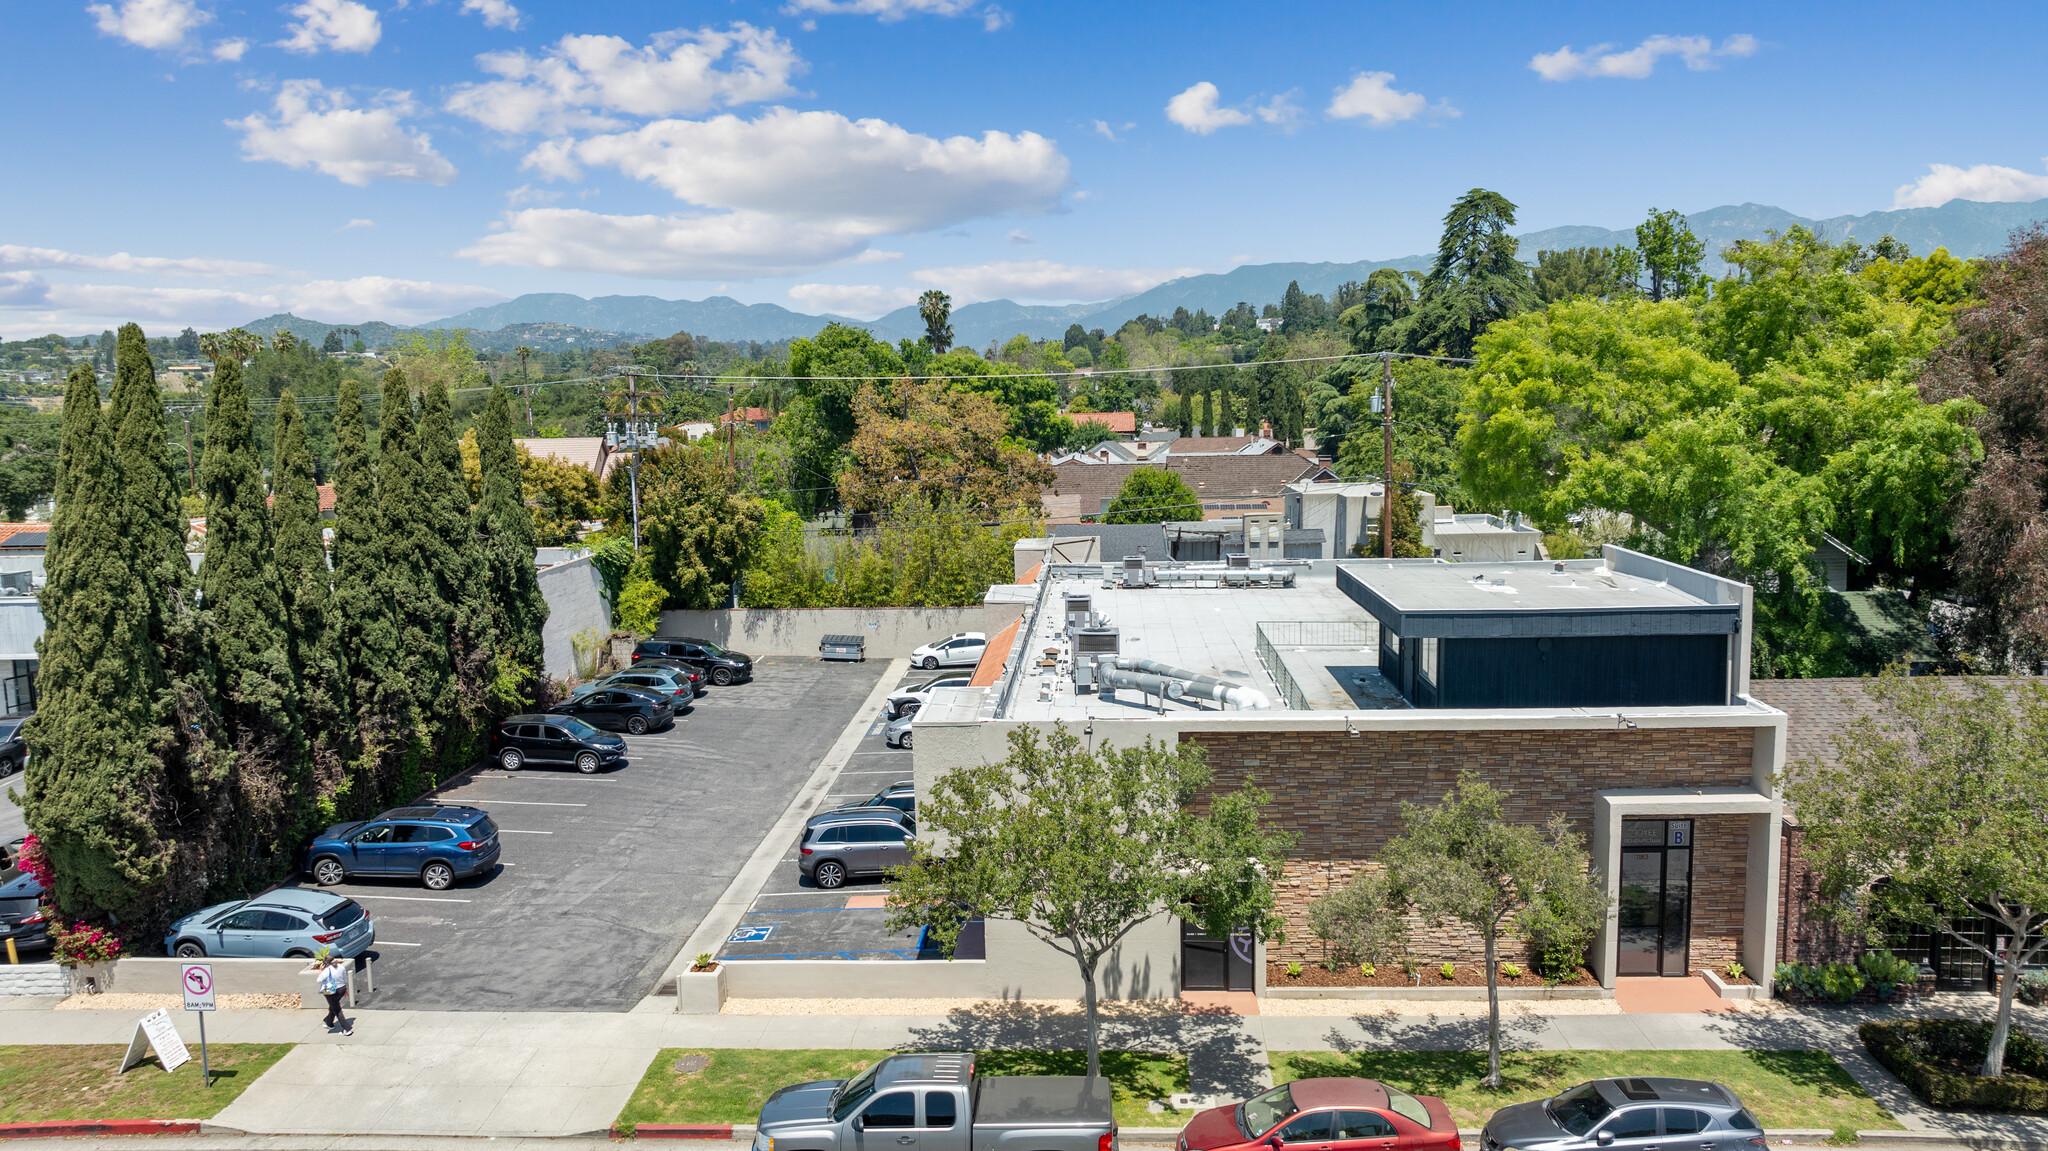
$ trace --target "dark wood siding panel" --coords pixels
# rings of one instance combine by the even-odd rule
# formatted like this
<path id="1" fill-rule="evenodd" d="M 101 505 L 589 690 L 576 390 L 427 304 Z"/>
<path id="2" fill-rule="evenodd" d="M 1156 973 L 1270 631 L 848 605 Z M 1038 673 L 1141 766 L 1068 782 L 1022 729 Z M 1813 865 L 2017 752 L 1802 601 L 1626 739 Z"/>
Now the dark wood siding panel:
<path id="1" fill-rule="evenodd" d="M 1716 635 L 1633 636 L 1442 640 L 1440 707 L 1624 707 L 1723 705 L 1728 703 L 1727 636 Z"/>

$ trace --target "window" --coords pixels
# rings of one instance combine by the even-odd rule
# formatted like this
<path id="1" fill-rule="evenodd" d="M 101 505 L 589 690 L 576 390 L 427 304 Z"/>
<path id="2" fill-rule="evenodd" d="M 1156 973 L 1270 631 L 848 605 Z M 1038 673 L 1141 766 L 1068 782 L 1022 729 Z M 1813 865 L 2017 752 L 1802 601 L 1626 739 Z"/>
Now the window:
<path id="1" fill-rule="evenodd" d="M 1282 1084 L 1240 1105 L 1240 1124 L 1248 1133 L 1248 1137 L 1256 1137 L 1272 1129 L 1275 1125 L 1296 1113 L 1299 1109 L 1293 1100 L 1288 1085 Z"/>
<path id="2" fill-rule="evenodd" d="M 1425 1128 L 1432 1128 L 1432 1121 L 1426 1108 L 1416 1097 L 1388 1086 L 1389 1108 L 1399 1115 Z"/>
<path id="3" fill-rule="evenodd" d="M 1277 1134 L 1284 1142 L 1316 1142 L 1329 1140 L 1333 1113 L 1326 1111 L 1318 1111 L 1299 1115 L 1285 1125 Z"/>
<path id="4" fill-rule="evenodd" d="M 813 841 L 815 844 L 838 843 L 846 842 L 845 827 L 832 827 L 821 830 Z"/>
<path id="5" fill-rule="evenodd" d="M 832 1114 L 835 1121 L 844 1121 L 866 1099 L 873 1093 L 875 1079 L 883 1062 L 878 1060 L 863 1073 L 841 1087 L 833 1100 Z"/>
<path id="6" fill-rule="evenodd" d="M 322 925 L 331 929 L 342 929 L 350 926 L 363 917 L 364 911 L 360 905 L 348 900 L 318 917 Z"/>
<path id="7" fill-rule="evenodd" d="M 1344 1111 L 1338 1113 L 1334 1138 L 1338 1140 L 1349 1140 L 1396 1137 L 1396 1129 L 1386 1117 L 1375 1112 L 1365 1111 Z"/>
<path id="8" fill-rule="evenodd" d="M 1708 1115 L 1702 1112 L 1683 1108 L 1664 1108 L 1663 1113 L 1663 1123 L 1665 1135 L 1683 1135 L 1699 1133 L 1705 1129 L 1710 1119 Z"/>
<path id="9" fill-rule="evenodd" d="M 264 913 L 258 910 L 247 910 L 233 914 L 218 924 L 220 930 L 243 931 L 260 930 Z"/>
<path id="10" fill-rule="evenodd" d="M 413 843 L 426 841 L 426 829 L 417 825 L 406 824 L 394 826 L 390 842 L 395 843 Z"/>
<path id="11" fill-rule="evenodd" d="M 1613 1109 L 1592 1084 L 1584 1084 L 1555 1097 L 1546 1104 L 1546 1108 L 1557 1123 L 1574 1136 L 1583 1136 L 1602 1118 Z"/>
<path id="12" fill-rule="evenodd" d="M 367 829 L 355 837 L 354 842 L 358 844 L 381 844 L 391 842 L 392 830 L 392 825 L 378 825 Z"/>
<path id="13" fill-rule="evenodd" d="M 863 1113 L 864 1126 L 871 1128 L 915 1127 L 915 1095 L 910 1092 L 894 1092 L 877 1098 Z"/>
<path id="14" fill-rule="evenodd" d="M 1656 1108 L 1641 1108 L 1632 1111 L 1624 1112 L 1612 1119 L 1605 1125 L 1604 1130 L 1617 1139 L 1644 1138 L 1654 1138 L 1657 1134 Z"/>
<path id="15" fill-rule="evenodd" d="M 455 840 L 455 834 L 452 828 L 444 827 L 432 827 L 421 829 L 426 833 L 424 839 L 429 842 L 448 842 Z"/>
<path id="16" fill-rule="evenodd" d="M 515 738 L 524 739 L 538 739 L 540 735 L 539 725 L 531 724 L 521 724 L 517 729 Z"/>
<path id="17" fill-rule="evenodd" d="M 558 742 L 566 740 L 566 736 L 563 730 L 552 725 L 542 725 L 540 732 L 540 738 L 545 741 Z"/>
<path id="18" fill-rule="evenodd" d="M 955 1096 L 950 1092 L 939 1092 L 925 1092 L 925 1126 L 933 1128 L 950 1128 L 955 1125 L 957 1114 L 957 1105 Z"/>
<path id="19" fill-rule="evenodd" d="M 1739 1109 L 1728 1117 L 1728 1125 L 1735 1130 L 1751 1131 L 1760 1130 L 1758 1123 L 1747 1111 Z"/>
<path id="20" fill-rule="evenodd" d="M 307 928 L 307 922 L 292 915 L 279 911 L 264 911 L 262 915 L 262 921 L 260 930 L 278 932 L 301 931 Z"/>

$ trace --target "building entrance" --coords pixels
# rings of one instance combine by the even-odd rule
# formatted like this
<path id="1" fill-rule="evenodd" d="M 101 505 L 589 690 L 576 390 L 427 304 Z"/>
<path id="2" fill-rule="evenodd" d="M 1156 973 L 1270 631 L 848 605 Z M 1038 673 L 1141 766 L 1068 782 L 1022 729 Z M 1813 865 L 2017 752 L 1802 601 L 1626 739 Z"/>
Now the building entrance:
<path id="1" fill-rule="evenodd" d="M 1253 959 L 1254 945 L 1249 935 L 1234 935 L 1227 941 L 1214 939 L 1206 935 L 1200 925 L 1183 922 L 1181 952 L 1181 989 L 1192 991 L 1255 991 Z"/>
<path id="2" fill-rule="evenodd" d="M 1692 820 L 1625 820 L 1622 825 L 1621 868 L 1619 889 L 1617 973 L 1621 975 L 1688 975 L 1691 866 L 1694 847 Z"/>

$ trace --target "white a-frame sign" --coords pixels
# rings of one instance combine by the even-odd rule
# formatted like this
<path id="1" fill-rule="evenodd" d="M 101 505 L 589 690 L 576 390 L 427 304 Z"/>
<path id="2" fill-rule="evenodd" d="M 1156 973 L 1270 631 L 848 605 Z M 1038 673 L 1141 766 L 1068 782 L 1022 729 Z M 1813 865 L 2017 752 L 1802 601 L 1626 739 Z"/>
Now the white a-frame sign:
<path id="1" fill-rule="evenodd" d="M 160 1064 L 167 1073 L 192 1060 L 189 1051 L 176 1031 L 167 1009 L 159 1008 L 139 1020 L 119 1069 L 122 1073 L 136 1065 L 153 1049 Z"/>

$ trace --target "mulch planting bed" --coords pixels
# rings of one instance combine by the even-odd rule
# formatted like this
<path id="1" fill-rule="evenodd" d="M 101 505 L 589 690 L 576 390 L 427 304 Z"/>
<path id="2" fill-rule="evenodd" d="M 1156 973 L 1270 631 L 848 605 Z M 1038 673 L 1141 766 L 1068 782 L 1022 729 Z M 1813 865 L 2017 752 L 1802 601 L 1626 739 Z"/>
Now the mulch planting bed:
<path id="1" fill-rule="evenodd" d="M 1319 965 L 1304 965 L 1300 976 L 1290 976 L 1284 964 L 1268 963 L 1267 988 L 1302 987 L 1356 988 L 1372 987 L 1383 988 L 1416 987 L 1416 981 L 1397 967 L 1381 967 L 1368 979 L 1354 966 L 1342 967 L 1333 972 Z M 1420 968 L 1421 987 L 1485 987 L 1484 967 L 1477 965 L 1458 965 L 1452 978 L 1444 979 L 1436 965 Z M 1498 981 L 1499 987 L 1595 986 L 1598 981 L 1582 966 L 1573 978 L 1560 981 L 1548 981 L 1526 969 L 1521 976 L 1512 979 L 1502 976 Z"/>

